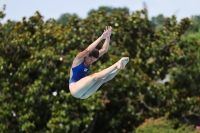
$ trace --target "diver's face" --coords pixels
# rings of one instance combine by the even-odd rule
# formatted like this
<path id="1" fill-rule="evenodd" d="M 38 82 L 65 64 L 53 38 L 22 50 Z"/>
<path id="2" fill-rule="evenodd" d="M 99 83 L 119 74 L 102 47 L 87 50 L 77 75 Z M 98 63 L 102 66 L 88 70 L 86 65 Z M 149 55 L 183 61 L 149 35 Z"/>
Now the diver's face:
<path id="1" fill-rule="evenodd" d="M 95 62 L 96 60 L 97 62 L 97 58 L 95 58 L 92 56 L 88 56 L 86 57 L 85 58 L 85 62 L 88 66 L 89 65 Z"/>

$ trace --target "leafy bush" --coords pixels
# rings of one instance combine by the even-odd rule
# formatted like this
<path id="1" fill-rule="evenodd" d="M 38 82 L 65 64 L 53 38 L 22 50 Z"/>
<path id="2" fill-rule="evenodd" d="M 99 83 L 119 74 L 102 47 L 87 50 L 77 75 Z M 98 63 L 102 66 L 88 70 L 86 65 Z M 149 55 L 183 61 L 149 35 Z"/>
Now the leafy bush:
<path id="1" fill-rule="evenodd" d="M 44 22 L 40 13 L 38 12 L 33 16 L 29 18 L 23 18 L 21 22 L 12 22 L 9 20 L 4 24 L 0 24 L 0 104 L 0 130 L 3 132 L 33 132 L 41 133 L 70 132 L 74 133 L 79 132 L 110 132 L 114 133 L 123 132 L 131 132 L 148 117 L 160 117 L 167 113 L 172 118 L 176 118 L 192 114 L 194 114 L 199 111 L 200 96 L 197 79 L 198 79 L 198 73 L 189 73 L 191 69 L 189 67 L 191 63 L 195 63 L 195 50 L 199 46 L 194 42 L 186 43 L 181 41 L 181 37 L 190 25 L 190 20 L 186 18 L 177 23 L 175 15 L 170 18 L 166 18 L 162 28 L 157 31 L 153 30 L 152 25 L 148 18 L 146 9 L 131 14 L 127 14 L 121 10 L 108 14 L 104 11 L 93 12 L 90 17 L 83 19 L 78 18 L 76 15 L 71 16 L 65 26 L 59 25 L 52 19 Z M 91 67 L 93 73 L 101 70 L 113 64 L 123 56 L 130 56 L 130 61 L 127 65 L 125 70 L 120 72 L 113 80 L 105 84 L 93 95 L 85 100 L 76 99 L 70 95 L 68 86 L 69 74 L 69 70 L 72 61 L 76 54 L 95 40 L 100 35 L 107 25 L 111 25 L 113 28 L 110 47 L 108 53 Z M 166 74 L 171 74 L 172 80 L 167 84 L 158 84 L 157 80 L 164 79 Z M 3 17 L 5 13 L 1 12 L 0 17 Z M 191 79 L 195 74 L 195 82 Z M 188 76 L 183 72 L 187 72 L 191 75 Z M 174 76 L 170 73 L 174 72 Z"/>
<path id="2" fill-rule="evenodd" d="M 177 126 L 175 129 L 175 126 L 177 123 L 171 120 L 166 119 L 165 117 L 162 117 L 158 119 L 151 118 L 147 120 L 143 123 L 137 128 L 135 133 L 199 133 L 197 129 L 193 126 L 183 125 L 179 125 L 178 129 Z"/>

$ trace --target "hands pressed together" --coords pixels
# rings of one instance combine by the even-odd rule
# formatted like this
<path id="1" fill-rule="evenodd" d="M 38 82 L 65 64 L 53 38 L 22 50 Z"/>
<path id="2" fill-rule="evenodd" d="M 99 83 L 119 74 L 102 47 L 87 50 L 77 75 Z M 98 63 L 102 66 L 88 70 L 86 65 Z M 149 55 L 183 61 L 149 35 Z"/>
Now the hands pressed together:
<path id="1" fill-rule="evenodd" d="M 106 26 L 106 28 L 101 36 L 103 38 L 101 39 L 106 39 L 106 38 L 111 36 L 112 28 L 111 26 Z"/>

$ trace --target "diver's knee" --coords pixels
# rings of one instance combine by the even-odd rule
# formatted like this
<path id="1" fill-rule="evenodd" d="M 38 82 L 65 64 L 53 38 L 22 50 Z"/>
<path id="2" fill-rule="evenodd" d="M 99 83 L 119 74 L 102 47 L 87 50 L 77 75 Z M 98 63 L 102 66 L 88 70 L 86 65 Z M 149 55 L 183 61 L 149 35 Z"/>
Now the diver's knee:
<path id="1" fill-rule="evenodd" d="M 97 81 L 98 80 L 103 79 L 101 78 L 100 78 L 98 73 L 95 73 L 91 75 L 92 79 Z"/>
<path id="2" fill-rule="evenodd" d="M 80 98 L 82 95 L 81 94 L 77 92 L 71 91 L 71 89 L 69 89 L 72 96 L 76 98 Z"/>

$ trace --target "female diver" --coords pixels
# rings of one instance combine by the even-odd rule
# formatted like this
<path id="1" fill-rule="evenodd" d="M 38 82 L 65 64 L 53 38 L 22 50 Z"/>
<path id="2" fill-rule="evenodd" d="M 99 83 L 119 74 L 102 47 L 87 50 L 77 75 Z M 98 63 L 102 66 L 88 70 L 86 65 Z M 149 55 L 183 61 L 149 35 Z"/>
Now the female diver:
<path id="1" fill-rule="evenodd" d="M 99 57 L 100 57 L 107 52 L 109 46 L 111 33 L 112 31 L 112 27 L 110 26 L 106 26 L 106 28 L 101 36 L 91 44 L 83 51 L 77 54 L 74 60 L 70 69 L 70 73 L 69 88 L 70 92 L 74 97 L 82 99 L 85 99 L 92 95 L 95 91 L 97 91 L 100 86 L 104 83 L 114 78 L 119 71 L 123 69 L 128 62 L 129 61 L 129 57 L 123 57 L 117 62 L 111 66 L 99 72 L 87 76 L 88 71 L 90 70 L 90 66 L 93 62 L 97 61 Z M 101 49 L 99 50 L 95 48 L 100 42 L 100 41 L 104 39 L 105 39 L 105 41 Z"/>

